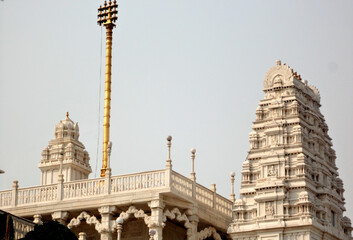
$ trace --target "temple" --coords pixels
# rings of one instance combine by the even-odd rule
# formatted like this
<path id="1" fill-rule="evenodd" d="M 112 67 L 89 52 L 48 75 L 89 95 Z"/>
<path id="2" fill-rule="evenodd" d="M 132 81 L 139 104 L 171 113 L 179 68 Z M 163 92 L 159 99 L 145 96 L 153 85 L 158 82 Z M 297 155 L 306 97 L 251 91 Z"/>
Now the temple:
<path id="1" fill-rule="evenodd" d="M 104 177 L 93 179 L 86 179 L 91 171 L 88 154 L 83 145 L 79 140 L 79 131 L 78 124 L 73 122 L 68 115 L 55 126 L 54 139 L 49 141 L 49 145 L 44 148 L 39 166 L 41 170 L 41 185 L 27 188 L 19 188 L 18 181 L 14 181 L 12 190 L 0 191 L 0 208 L 5 211 L 40 224 L 48 220 L 55 220 L 71 229 L 81 240 L 106 239 L 148 239 L 152 236 L 156 239 L 204 239 L 211 237 L 218 240 L 226 238 L 228 225 L 232 219 L 232 201 L 217 194 L 215 183 L 209 189 L 196 182 L 195 172 L 188 178 L 172 170 L 171 152 L 172 138 L 167 136 L 167 157 L 165 167 L 159 170 L 129 174 L 117 176 L 112 176 L 111 169 L 107 168 Z M 23 237 L 33 226 L 24 221 L 18 221 L 18 217 L 13 221 L 17 239 Z M 192 160 L 194 160 L 196 150 L 192 148 L 191 153 Z M 110 160 L 111 146 L 108 146 L 108 164 Z"/>
<path id="2" fill-rule="evenodd" d="M 15 180 L 11 190 L 0 191 L 0 208 L 5 211 L 40 224 L 46 220 L 56 220 L 71 229 L 81 240 L 105 239 L 144 240 L 151 239 L 184 240 L 222 239 L 245 240 L 286 240 L 333 239 L 352 240 L 352 228 L 350 219 L 343 215 L 345 209 L 343 181 L 339 178 L 335 162 L 336 158 L 328 132 L 328 127 L 320 110 L 320 95 L 318 91 L 287 65 L 277 61 L 275 66 L 271 67 L 264 77 L 264 99 L 260 101 L 249 138 L 250 148 L 247 158 L 243 164 L 240 197 L 236 201 L 233 189 L 229 199 L 217 194 L 215 184 L 209 189 L 196 182 L 196 176 L 193 169 L 189 179 L 173 170 L 171 156 L 172 137 L 167 137 L 167 158 L 164 167 L 158 170 L 116 176 L 112 176 L 109 165 L 111 146 L 107 148 L 108 162 L 104 178 L 87 179 L 90 172 L 89 155 L 80 141 L 78 124 L 73 122 L 68 115 L 56 125 L 53 140 L 44 148 L 39 166 L 42 172 L 41 185 L 27 188 L 20 188 Z M 26 225 L 26 221 L 16 221 L 17 238 L 21 237 L 31 228 Z M 191 159 L 194 160 L 196 149 L 191 149 Z M 234 184 L 234 172 L 230 177 Z"/>

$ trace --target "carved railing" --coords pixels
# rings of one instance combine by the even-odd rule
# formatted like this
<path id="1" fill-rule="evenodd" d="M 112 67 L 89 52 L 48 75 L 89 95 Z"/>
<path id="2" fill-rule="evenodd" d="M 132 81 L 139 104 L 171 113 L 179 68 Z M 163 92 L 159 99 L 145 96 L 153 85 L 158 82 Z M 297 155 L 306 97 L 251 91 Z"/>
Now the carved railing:
<path id="1" fill-rule="evenodd" d="M 217 194 L 216 197 L 216 207 L 215 205 L 216 210 L 226 215 L 231 216 L 232 216 L 232 207 L 233 203 L 229 200 Z"/>
<path id="2" fill-rule="evenodd" d="M 164 170 L 158 170 L 160 171 L 143 172 L 143 173 L 123 175 L 114 177 L 111 178 L 111 193 L 139 190 L 151 189 L 155 188 L 166 187 L 166 171 Z"/>
<path id="3" fill-rule="evenodd" d="M 172 174 L 172 178 L 171 176 L 172 181 L 171 188 L 176 191 L 180 193 L 189 197 L 192 197 L 192 180 L 189 179 L 178 173 L 173 171 Z"/>
<path id="4" fill-rule="evenodd" d="M 171 189 L 189 197 L 195 197 L 197 202 L 207 205 L 207 206 L 215 209 L 221 213 L 230 217 L 232 216 L 232 202 L 211 190 L 201 185 L 178 173 L 173 171 L 171 178 L 172 182 Z M 196 191 L 193 193 L 193 189 Z"/>
<path id="5" fill-rule="evenodd" d="M 83 198 L 81 197 L 95 196 L 99 195 L 104 194 L 104 178 L 100 178 L 96 179 L 93 179 L 81 180 L 64 183 L 63 186 L 64 199 L 79 198 L 77 197 Z"/>
<path id="6" fill-rule="evenodd" d="M 57 184 L 53 184 L 51 185 L 47 185 L 38 187 L 34 187 L 18 189 L 17 194 L 17 205 L 21 205 L 34 203 L 52 201 L 57 199 L 57 195 L 58 191 Z"/>
<path id="7" fill-rule="evenodd" d="M 170 169 L 161 170 L 116 176 L 112 177 L 107 176 L 103 178 L 80 180 L 41 186 L 25 188 L 18 188 L 17 181 L 12 190 L 0 191 L 0 208 L 13 207 L 48 202 L 56 202 L 64 200 L 79 198 L 88 198 L 94 196 L 101 196 L 117 194 L 132 191 L 145 191 L 153 190 L 172 191 L 186 198 L 214 209 L 223 215 L 231 216 L 232 202 L 213 191 Z"/>
<path id="8" fill-rule="evenodd" d="M 12 191 L 10 190 L 6 190 L 8 191 L 4 191 L 0 192 L 0 206 L 4 207 L 11 206 L 12 198 Z"/>
<path id="9" fill-rule="evenodd" d="M 196 200 L 211 207 L 213 207 L 213 198 L 214 192 L 198 184 L 196 186 Z"/>
<path id="10" fill-rule="evenodd" d="M 112 194 L 129 191 L 138 190 L 147 190 L 156 188 L 167 187 L 166 175 L 168 171 L 164 169 L 160 170 L 134 174 L 122 175 L 109 178 L 110 177 L 92 179 L 80 180 L 62 183 L 25 188 L 18 188 L 17 181 L 12 190 L 0 191 L 0 207 L 13 207 L 21 205 L 33 204 L 45 202 L 56 201 L 78 198 L 83 198 L 93 196 L 97 196 L 105 194 Z M 110 182 L 110 186 L 106 185 Z"/>
<path id="11" fill-rule="evenodd" d="M 14 232 L 14 239 L 20 239 L 24 238 L 26 234 L 34 229 L 35 224 L 32 222 L 25 219 L 13 216 L 12 216 Z"/>

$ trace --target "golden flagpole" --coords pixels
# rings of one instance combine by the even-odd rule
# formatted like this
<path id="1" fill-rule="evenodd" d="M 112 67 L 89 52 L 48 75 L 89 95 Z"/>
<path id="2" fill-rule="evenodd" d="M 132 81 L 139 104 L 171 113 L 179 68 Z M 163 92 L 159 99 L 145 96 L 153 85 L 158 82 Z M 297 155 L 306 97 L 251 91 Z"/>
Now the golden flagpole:
<path id="1" fill-rule="evenodd" d="M 112 1 L 110 0 L 108 4 L 105 0 L 104 5 L 98 8 L 98 26 L 103 24 L 106 28 L 106 58 L 105 81 L 105 88 L 104 111 L 103 138 L 103 161 L 101 171 L 101 177 L 104 177 L 107 168 L 108 160 L 108 154 L 107 150 L 110 137 L 110 120 L 111 98 L 111 64 L 112 52 L 111 54 L 112 48 L 112 37 L 113 29 L 115 26 L 114 22 L 117 20 L 117 12 L 118 14 L 117 8 L 118 6 L 116 0 L 112 4 Z"/>

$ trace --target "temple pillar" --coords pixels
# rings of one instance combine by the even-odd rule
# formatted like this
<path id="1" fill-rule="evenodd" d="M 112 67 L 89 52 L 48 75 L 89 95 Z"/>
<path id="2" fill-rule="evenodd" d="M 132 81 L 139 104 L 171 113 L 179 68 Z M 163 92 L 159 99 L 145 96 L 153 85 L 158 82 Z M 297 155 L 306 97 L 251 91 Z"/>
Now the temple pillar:
<path id="1" fill-rule="evenodd" d="M 163 201 L 161 197 L 157 198 L 159 199 L 153 200 L 148 204 L 151 209 L 151 217 L 150 221 L 148 225 L 150 231 L 154 231 L 154 240 L 162 240 L 163 238 L 162 234 L 164 225 L 163 220 L 163 211 L 164 205 Z"/>
<path id="2" fill-rule="evenodd" d="M 114 206 L 103 206 L 99 208 L 98 209 L 98 210 L 101 215 L 101 228 L 100 233 L 99 231 L 101 237 L 99 238 L 102 240 L 112 240 L 112 215 L 115 210 L 116 212 L 116 207 Z"/>
<path id="3" fill-rule="evenodd" d="M 188 217 L 189 221 L 192 226 L 190 230 L 188 228 L 187 236 L 187 240 L 198 240 L 198 225 L 199 219 L 197 215 L 195 214 L 193 215 L 192 215 Z"/>

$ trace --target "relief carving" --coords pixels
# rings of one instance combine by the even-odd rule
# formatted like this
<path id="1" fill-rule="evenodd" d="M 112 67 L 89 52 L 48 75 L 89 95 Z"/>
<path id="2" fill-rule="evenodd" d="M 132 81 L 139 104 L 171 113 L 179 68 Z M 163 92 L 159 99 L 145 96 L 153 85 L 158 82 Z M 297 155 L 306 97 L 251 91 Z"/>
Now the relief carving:
<path id="1" fill-rule="evenodd" d="M 270 201 L 272 202 L 266 202 L 265 205 L 265 215 L 268 216 L 273 216 L 274 214 L 274 202 Z"/>
<path id="2" fill-rule="evenodd" d="M 278 176 L 278 170 L 276 165 L 270 165 L 272 166 L 268 166 L 268 169 L 267 176 Z"/>
<path id="3" fill-rule="evenodd" d="M 277 135 L 274 135 L 270 136 L 270 145 L 273 146 L 277 146 L 278 144 L 278 136 Z"/>

